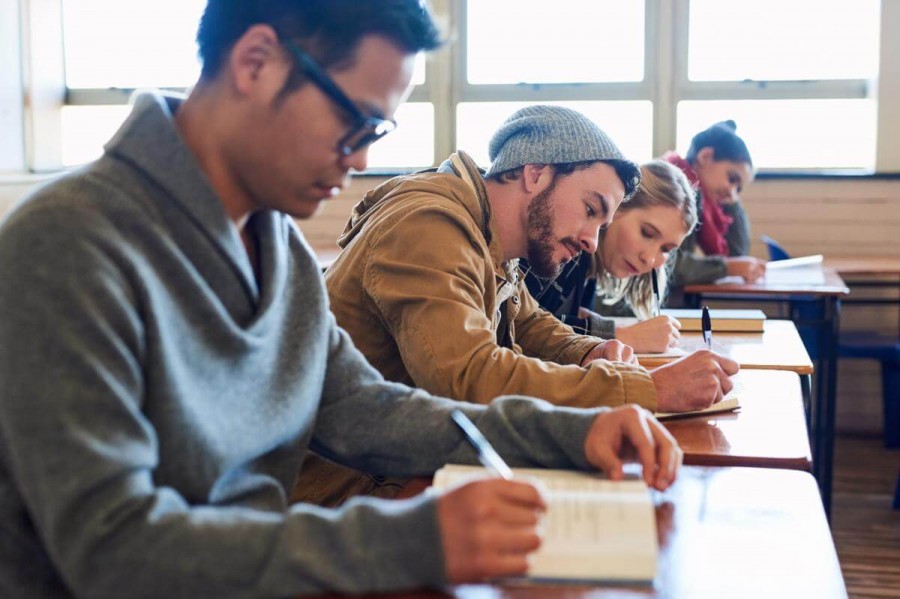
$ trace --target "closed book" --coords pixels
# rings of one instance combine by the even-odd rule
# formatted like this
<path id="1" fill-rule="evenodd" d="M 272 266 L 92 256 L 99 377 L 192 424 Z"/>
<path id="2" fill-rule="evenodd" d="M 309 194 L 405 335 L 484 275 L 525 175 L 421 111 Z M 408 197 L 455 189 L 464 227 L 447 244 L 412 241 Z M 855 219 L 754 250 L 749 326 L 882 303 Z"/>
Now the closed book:
<path id="1" fill-rule="evenodd" d="M 713 332 L 763 332 L 766 316 L 760 309 L 709 309 Z M 698 332 L 702 330 L 701 321 L 701 309 L 665 309 L 661 313 L 673 317 L 681 323 L 683 332 Z"/>
<path id="2" fill-rule="evenodd" d="M 655 506 L 648 486 L 636 475 L 621 481 L 611 481 L 598 474 L 564 470 L 513 468 L 514 478 L 535 482 L 541 488 L 548 506 L 541 525 L 543 533 L 541 546 L 529 558 L 528 580 L 548 582 L 597 582 L 601 581 L 650 582 L 656 577 L 658 551 Z M 491 476 L 484 468 L 475 466 L 447 465 L 436 472 L 432 487 L 441 490 L 471 480 Z"/>

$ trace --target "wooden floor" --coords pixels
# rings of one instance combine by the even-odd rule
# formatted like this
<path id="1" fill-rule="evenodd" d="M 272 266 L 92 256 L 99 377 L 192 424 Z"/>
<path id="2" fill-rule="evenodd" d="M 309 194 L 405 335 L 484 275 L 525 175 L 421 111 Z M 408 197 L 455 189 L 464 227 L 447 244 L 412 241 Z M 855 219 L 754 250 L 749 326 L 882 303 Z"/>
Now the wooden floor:
<path id="1" fill-rule="evenodd" d="M 891 505 L 900 465 L 900 449 L 885 449 L 879 437 L 840 436 L 836 439 L 832 514 L 832 531 L 849 596 L 854 599 L 873 598 L 900 598 L 900 510 L 892 510 Z"/>

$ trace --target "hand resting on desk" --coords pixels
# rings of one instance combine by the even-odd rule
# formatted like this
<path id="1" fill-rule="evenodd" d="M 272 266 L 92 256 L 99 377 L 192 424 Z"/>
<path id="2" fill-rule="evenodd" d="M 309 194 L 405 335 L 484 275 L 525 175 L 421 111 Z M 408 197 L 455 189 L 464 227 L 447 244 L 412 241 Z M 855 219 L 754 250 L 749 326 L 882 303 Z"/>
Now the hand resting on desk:
<path id="1" fill-rule="evenodd" d="M 631 346 L 636 353 L 664 353 L 668 348 L 676 346 L 681 335 L 679 330 L 682 324 L 676 319 L 667 315 L 662 315 L 630 325 L 616 327 L 616 338 L 627 345 Z"/>
<path id="2" fill-rule="evenodd" d="M 695 352 L 685 357 L 650 371 L 657 393 L 657 412 L 681 412 L 704 409 L 721 400 L 734 387 L 730 377 L 739 371 L 739 364 L 733 360 L 704 349 Z"/>
<path id="3" fill-rule="evenodd" d="M 528 569 L 527 556 L 538 548 L 541 542 L 538 527 L 540 515 L 546 510 L 546 503 L 536 487 L 525 481 L 492 478 L 472 481 L 450 489 L 437 499 L 437 514 L 448 582 L 452 584 L 482 581 L 489 578 L 524 575 Z M 605 410 L 598 415 L 585 438 L 585 457 L 590 464 L 604 471 L 615 481 L 622 478 L 622 462 L 636 460 L 642 464 L 645 482 L 661 491 L 674 483 L 683 455 L 672 435 L 645 409 L 632 405 Z"/>

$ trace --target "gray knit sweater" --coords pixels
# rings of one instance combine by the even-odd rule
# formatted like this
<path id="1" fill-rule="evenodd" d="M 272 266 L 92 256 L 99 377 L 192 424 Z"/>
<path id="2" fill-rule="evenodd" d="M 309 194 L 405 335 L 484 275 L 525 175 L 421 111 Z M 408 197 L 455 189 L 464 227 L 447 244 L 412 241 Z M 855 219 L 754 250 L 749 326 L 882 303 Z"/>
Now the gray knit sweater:
<path id="1" fill-rule="evenodd" d="M 447 461 L 474 462 L 474 457 L 447 415 L 455 403 L 385 381 L 363 359 L 332 319 L 317 262 L 288 216 L 261 211 L 248 222 L 259 240 L 260 274 L 258 285 L 237 232 L 172 121 L 178 102 L 147 94 L 97 162 L 38 191 L 6 219 L 0 231 L 0 561 L 0 597 L 285 597 L 330 589 L 348 592 L 430 586 L 445 582 L 434 498 L 429 495 L 406 501 L 355 500 L 337 511 L 287 503 L 286 496 L 308 447 L 352 467 L 393 475 L 427 475 Z M 461 405 L 511 464 L 585 468 L 581 445 L 595 411 L 553 408 L 536 400 L 508 397 L 489 406 Z"/>

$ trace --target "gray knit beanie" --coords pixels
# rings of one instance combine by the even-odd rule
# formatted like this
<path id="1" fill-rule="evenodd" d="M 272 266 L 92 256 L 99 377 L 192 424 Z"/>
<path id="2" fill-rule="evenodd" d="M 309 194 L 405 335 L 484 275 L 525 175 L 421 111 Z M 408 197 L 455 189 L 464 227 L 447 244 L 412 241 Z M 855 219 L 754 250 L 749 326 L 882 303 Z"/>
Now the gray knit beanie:
<path id="1" fill-rule="evenodd" d="M 574 110 L 559 106 L 543 105 L 532 105 L 519 110 L 509 117 L 494 134 L 489 143 L 489 156 L 492 162 L 485 175 L 491 176 L 529 164 L 554 164 L 601 161 L 610 163 L 624 184 L 626 201 L 634 192 L 640 183 L 640 169 L 637 164 L 625 158 L 611 138 L 586 116 Z"/>

